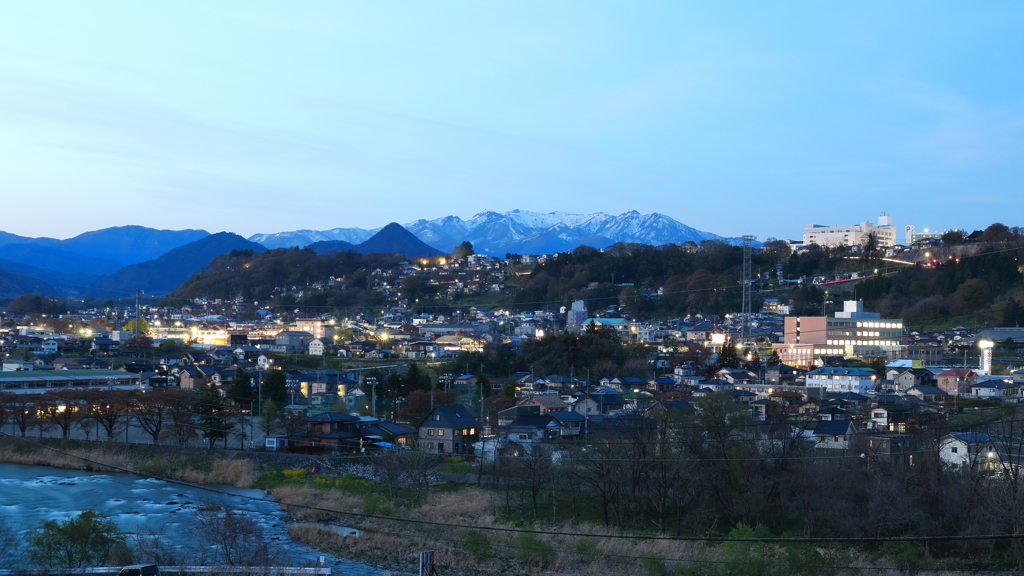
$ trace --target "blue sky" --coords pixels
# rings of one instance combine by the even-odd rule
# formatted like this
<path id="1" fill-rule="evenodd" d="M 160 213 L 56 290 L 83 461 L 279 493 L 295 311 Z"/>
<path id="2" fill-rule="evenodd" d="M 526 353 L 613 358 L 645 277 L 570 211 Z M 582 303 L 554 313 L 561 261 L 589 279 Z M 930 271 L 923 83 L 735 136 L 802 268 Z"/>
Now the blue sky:
<path id="1" fill-rule="evenodd" d="M 67 237 L 89 230 L 124 224 L 251 233 L 370 226 L 454 214 L 466 218 L 480 211 L 661 212 L 694 227 L 727 236 L 799 237 L 804 223 L 842 224 L 873 220 L 885 209 L 899 226 L 981 228 L 995 221 L 1024 226 L 1024 34 L 1024 3 L 862 2 L 585 2 L 30 2 L 8 3 L 0 12 L 0 191 L 4 206 L 0 229 L 21 235 Z"/>

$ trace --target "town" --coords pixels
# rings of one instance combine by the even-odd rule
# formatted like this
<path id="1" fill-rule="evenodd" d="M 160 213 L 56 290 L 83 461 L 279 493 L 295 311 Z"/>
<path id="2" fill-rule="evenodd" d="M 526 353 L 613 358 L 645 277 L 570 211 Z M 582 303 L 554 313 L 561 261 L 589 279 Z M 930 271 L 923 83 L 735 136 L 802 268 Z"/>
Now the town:
<path id="1" fill-rule="evenodd" d="M 1024 398 L 1024 333 L 1012 295 L 975 302 L 969 327 L 921 315 L 915 300 L 900 306 L 915 313 L 914 322 L 871 310 L 864 300 L 877 303 L 919 274 L 957 274 L 948 297 L 958 303 L 970 284 L 1023 245 L 1021 232 L 998 224 L 976 233 L 907 234 L 908 245 L 898 245 L 887 215 L 879 226 L 807 227 L 804 242 L 705 243 L 663 248 L 618 245 L 557 254 L 482 256 L 466 243 L 449 255 L 412 259 L 374 257 L 378 267 L 271 289 L 258 299 L 182 295 L 205 278 L 224 284 L 277 258 L 322 258 L 308 251 L 231 252 L 168 297 L 79 301 L 25 294 L 2 310 L 3 371 L 0 375 L 0 427 L 9 437 L 285 454 L 306 458 L 372 458 L 398 469 L 388 482 L 391 492 L 430 484 L 411 472 L 432 455 L 431 474 L 468 474 L 506 494 L 505 513 L 535 518 L 576 489 L 606 527 L 628 528 L 647 521 L 682 534 L 682 523 L 726 516 L 738 527 L 824 522 L 825 509 L 803 518 L 782 512 L 798 494 L 778 487 L 800 470 L 825 490 L 837 468 L 847 476 L 905 478 L 939 469 L 954 482 L 982 482 L 997 491 L 1024 479 L 1024 435 L 1017 423 Z M 673 281 L 654 284 L 639 275 L 620 283 L 585 280 L 545 303 L 533 287 L 539 277 L 585 273 L 583 263 L 612 257 L 628 263 L 651 256 L 651 251 L 675 251 L 694 260 L 728 253 L 741 273 L 732 286 L 713 287 L 716 310 L 660 319 L 658 301 L 673 298 Z M 356 276 L 369 307 L 331 305 L 325 295 L 350 289 Z M 728 499 L 703 505 L 696 479 Z M 624 459 L 634 462 L 628 474 L 616 476 L 604 468 Z M 821 257 L 831 273 L 805 266 L 804 259 Z M 762 468 L 756 481 L 742 479 L 747 463 Z M 957 525 L 955 520 L 921 519 L 920 526 Z M 1015 264 L 1006 285 L 1020 288 L 1021 272 Z M 923 496 L 901 487 L 905 507 Z M 978 324 L 985 317 L 1009 320 L 1004 325 Z M 760 496 L 735 502 L 737 489 Z M 880 529 L 869 521 L 853 532 Z M 659 489 L 667 501 L 651 508 Z M 824 534 L 849 532 L 821 525 Z M 686 283 L 683 292 L 705 288 Z"/>

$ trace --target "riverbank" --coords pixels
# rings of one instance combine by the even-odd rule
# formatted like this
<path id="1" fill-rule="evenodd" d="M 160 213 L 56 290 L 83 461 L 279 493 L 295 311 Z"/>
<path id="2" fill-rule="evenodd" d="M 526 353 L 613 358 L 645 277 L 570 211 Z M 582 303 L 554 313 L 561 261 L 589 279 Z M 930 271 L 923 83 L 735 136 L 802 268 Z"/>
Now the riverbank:
<path id="1" fill-rule="evenodd" d="M 712 576 L 734 573 L 783 574 L 900 574 L 892 560 L 853 549 L 829 549 L 800 544 L 778 545 L 740 542 L 710 544 L 705 542 L 646 538 L 617 538 L 630 534 L 594 523 L 578 522 L 544 523 L 541 519 L 527 523 L 497 516 L 503 505 L 501 492 L 465 484 L 431 485 L 419 488 L 406 486 L 394 491 L 380 483 L 353 475 L 371 468 L 367 459 L 347 463 L 338 458 L 340 469 L 322 467 L 328 460 L 295 455 L 142 445 L 1 437 L 0 462 L 100 472 L 131 472 L 204 484 L 218 484 L 269 491 L 291 519 L 286 526 L 287 534 L 295 540 L 320 551 L 386 569 L 408 571 L 420 550 L 434 550 L 438 571 L 446 576 L 463 575 L 517 576 L 542 573 L 562 576 L 702 574 Z M 334 527 L 347 526 L 359 530 L 359 537 L 342 536 Z M 762 571 L 747 572 L 752 563 L 766 568 Z M 928 574 L 955 575 L 956 571 L 935 571 Z M 408 523 L 388 517 L 415 519 Z"/>
<path id="2" fill-rule="evenodd" d="M 131 472 L 143 475 L 169 478 L 201 484 L 218 484 L 246 488 L 251 487 L 258 476 L 256 461 L 235 457 L 230 451 L 107 442 L 88 442 L 42 438 L 22 438 L 6 436 L 0 438 L 0 462 L 100 472 Z"/>

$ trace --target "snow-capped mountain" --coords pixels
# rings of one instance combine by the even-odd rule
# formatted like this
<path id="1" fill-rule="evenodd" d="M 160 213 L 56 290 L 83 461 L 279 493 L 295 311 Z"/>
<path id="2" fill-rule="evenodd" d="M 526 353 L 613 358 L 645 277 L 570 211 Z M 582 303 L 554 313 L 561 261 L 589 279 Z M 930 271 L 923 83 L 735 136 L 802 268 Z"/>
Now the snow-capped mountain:
<path id="1" fill-rule="evenodd" d="M 356 228 L 337 228 L 323 231 L 301 230 L 271 234 L 256 234 L 247 239 L 253 242 L 259 243 L 269 249 L 298 246 L 303 247 L 319 241 L 340 240 L 354 244 L 358 244 L 370 238 L 381 228 L 367 230 Z"/>
<path id="2" fill-rule="evenodd" d="M 708 240 L 733 241 L 717 235 L 695 229 L 660 213 L 642 214 L 634 210 L 617 216 L 602 213 L 574 214 L 561 212 L 539 213 L 519 210 L 502 213 L 483 211 L 466 220 L 456 216 L 447 216 L 433 220 L 418 220 L 403 226 L 427 244 L 445 250 L 450 250 L 463 241 L 470 241 L 477 252 L 496 255 L 508 253 L 548 253 L 572 249 L 581 244 L 602 248 L 617 242 L 643 243 L 653 245 Z M 257 234 L 248 239 L 270 248 L 307 245 L 320 240 L 344 240 L 355 244 L 363 241 L 379 230 L 345 229 L 339 228 L 326 231 L 304 230 L 274 234 Z"/>

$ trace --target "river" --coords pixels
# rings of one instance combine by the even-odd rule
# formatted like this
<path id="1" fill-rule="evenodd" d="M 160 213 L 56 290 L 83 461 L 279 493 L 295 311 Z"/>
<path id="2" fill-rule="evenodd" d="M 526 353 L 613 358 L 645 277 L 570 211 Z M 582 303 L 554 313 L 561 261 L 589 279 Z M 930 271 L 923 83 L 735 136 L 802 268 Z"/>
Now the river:
<path id="1" fill-rule="evenodd" d="M 176 484 L 129 474 L 95 473 L 54 468 L 0 463 L 0 519 L 3 527 L 17 534 L 19 545 L 24 545 L 26 533 L 36 528 L 42 520 L 60 520 L 76 515 L 87 508 L 93 508 L 111 518 L 124 533 L 133 534 L 138 528 L 159 533 L 164 544 L 186 550 L 194 548 L 195 544 L 190 534 L 193 514 L 198 506 L 208 503 L 223 504 L 251 517 L 262 527 L 265 537 L 279 545 L 291 565 L 312 565 L 322 553 L 293 540 L 287 532 L 286 516 L 272 498 L 257 490 L 220 486 L 212 487 L 229 494 L 221 494 L 186 485 Z M 342 558 L 327 555 L 327 561 L 336 574 L 367 576 L 382 574 L 382 570 Z"/>

